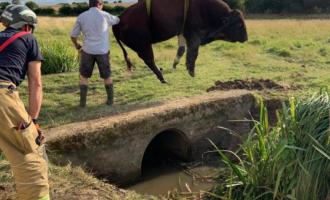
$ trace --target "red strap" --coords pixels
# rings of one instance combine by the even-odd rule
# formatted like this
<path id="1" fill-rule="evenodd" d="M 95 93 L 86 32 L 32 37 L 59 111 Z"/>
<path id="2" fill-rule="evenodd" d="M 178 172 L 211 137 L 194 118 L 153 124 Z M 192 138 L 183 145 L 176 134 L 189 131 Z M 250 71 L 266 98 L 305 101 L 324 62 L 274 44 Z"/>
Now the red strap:
<path id="1" fill-rule="evenodd" d="M 12 43 L 17 39 L 25 35 L 27 35 L 31 33 L 29 32 L 23 32 L 25 31 L 21 32 L 15 34 L 10 38 L 3 43 L 0 47 L 0 52 L 2 52 L 6 47 Z"/>

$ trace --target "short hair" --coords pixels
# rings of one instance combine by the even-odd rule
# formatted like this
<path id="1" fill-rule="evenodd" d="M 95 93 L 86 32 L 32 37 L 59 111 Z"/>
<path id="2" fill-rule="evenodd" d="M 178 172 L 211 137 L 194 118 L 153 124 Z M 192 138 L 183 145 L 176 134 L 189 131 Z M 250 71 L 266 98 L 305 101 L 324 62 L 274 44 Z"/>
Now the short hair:
<path id="1" fill-rule="evenodd" d="M 99 4 L 103 4 L 105 2 L 102 0 L 89 0 L 89 7 L 95 7 Z"/>

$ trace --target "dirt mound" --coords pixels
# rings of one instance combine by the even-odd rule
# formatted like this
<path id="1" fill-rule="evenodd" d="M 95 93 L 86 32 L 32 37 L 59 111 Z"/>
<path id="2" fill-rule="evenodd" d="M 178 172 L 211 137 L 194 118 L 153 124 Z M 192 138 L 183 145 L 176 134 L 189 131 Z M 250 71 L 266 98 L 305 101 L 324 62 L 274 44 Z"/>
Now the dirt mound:
<path id="1" fill-rule="evenodd" d="M 223 82 L 221 81 L 217 81 L 215 82 L 215 86 L 213 86 L 206 90 L 209 92 L 211 91 L 222 90 L 243 89 L 250 90 L 263 90 L 267 89 L 280 90 L 285 90 L 291 88 L 288 86 L 284 86 L 277 83 L 271 80 L 267 79 L 249 79 L 245 80 L 236 80 Z"/>

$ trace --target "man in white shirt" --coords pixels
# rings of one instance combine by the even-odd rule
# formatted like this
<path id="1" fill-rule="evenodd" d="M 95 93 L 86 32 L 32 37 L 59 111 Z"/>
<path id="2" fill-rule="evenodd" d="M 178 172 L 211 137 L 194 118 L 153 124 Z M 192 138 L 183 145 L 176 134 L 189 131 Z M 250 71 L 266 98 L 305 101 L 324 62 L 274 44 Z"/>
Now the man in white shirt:
<path id="1" fill-rule="evenodd" d="M 111 77 L 111 73 L 109 57 L 110 52 L 109 49 L 109 26 L 115 25 L 119 23 L 119 18 L 108 13 L 104 11 L 102 11 L 103 7 L 103 0 L 89 0 L 89 10 L 84 12 L 78 16 L 77 20 L 73 29 L 71 33 L 71 39 L 75 46 L 77 50 L 79 50 L 81 54 L 80 63 L 80 106 L 85 108 L 88 86 L 88 79 L 91 77 L 95 63 L 96 62 L 98 66 L 101 78 L 104 79 L 104 82 L 107 94 L 107 104 L 112 106 L 113 102 L 113 83 Z M 82 33 L 84 37 L 84 41 L 82 46 L 78 41 L 78 37 Z"/>

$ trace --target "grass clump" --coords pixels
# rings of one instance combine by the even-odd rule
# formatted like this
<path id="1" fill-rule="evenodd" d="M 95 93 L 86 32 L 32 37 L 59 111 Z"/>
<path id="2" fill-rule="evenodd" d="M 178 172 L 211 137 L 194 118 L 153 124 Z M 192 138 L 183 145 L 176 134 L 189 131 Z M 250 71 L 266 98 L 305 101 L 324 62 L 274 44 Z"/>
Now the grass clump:
<path id="1" fill-rule="evenodd" d="M 290 51 L 284 48 L 273 47 L 268 49 L 267 50 L 268 53 L 276 55 L 282 57 L 290 57 L 292 56 Z"/>
<path id="2" fill-rule="evenodd" d="M 299 100 L 291 99 L 289 105 L 283 104 L 282 111 L 277 113 L 278 123 L 274 128 L 269 127 L 267 110 L 261 102 L 260 121 L 255 121 L 255 126 L 248 138 L 241 148 L 243 157 L 238 164 L 230 161 L 223 151 L 218 150 L 221 158 L 227 165 L 231 174 L 230 178 L 226 180 L 226 183 L 216 187 L 213 192 L 212 197 L 217 197 L 221 199 L 262 199 L 266 200 L 273 199 L 280 200 L 285 199 L 308 200 L 324 200 L 330 197 L 330 136 L 329 123 L 330 99 L 328 93 L 323 92 L 306 100 Z"/>
<path id="3" fill-rule="evenodd" d="M 42 66 L 42 74 L 51 74 L 67 72 L 73 71 L 77 69 L 78 65 L 77 54 L 73 51 L 71 47 L 61 42 L 55 42 L 51 44 L 41 43 L 41 51 L 45 61 Z"/>

